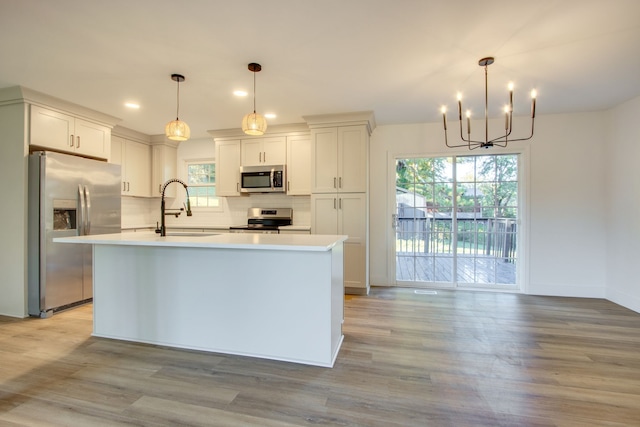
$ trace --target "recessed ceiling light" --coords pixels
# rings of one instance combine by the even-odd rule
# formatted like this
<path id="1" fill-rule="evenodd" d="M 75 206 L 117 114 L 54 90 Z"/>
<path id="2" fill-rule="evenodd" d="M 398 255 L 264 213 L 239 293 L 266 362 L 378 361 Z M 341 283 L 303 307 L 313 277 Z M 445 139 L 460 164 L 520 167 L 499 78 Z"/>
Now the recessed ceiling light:
<path id="1" fill-rule="evenodd" d="M 236 96 L 243 97 L 244 97 L 248 95 L 248 92 L 247 92 L 243 90 L 237 90 L 232 93 Z"/>
<path id="2" fill-rule="evenodd" d="M 266 118 L 272 119 L 277 117 L 276 114 L 272 113 L 265 113 L 264 116 Z"/>
<path id="3" fill-rule="evenodd" d="M 134 109 L 139 109 L 140 107 L 140 105 L 136 103 L 130 102 L 126 102 L 125 105 L 127 108 Z"/>

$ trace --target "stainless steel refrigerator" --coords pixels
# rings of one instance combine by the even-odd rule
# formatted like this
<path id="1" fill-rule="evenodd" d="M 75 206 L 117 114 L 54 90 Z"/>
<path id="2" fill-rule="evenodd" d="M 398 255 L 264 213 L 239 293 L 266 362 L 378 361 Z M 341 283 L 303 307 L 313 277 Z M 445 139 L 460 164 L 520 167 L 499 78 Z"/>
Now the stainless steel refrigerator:
<path id="1" fill-rule="evenodd" d="M 28 241 L 28 311 L 31 316 L 48 317 L 56 311 L 92 300 L 92 246 L 52 242 L 53 237 L 117 233 L 121 231 L 121 166 L 70 155 L 38 150 L 29 156 Z"/>

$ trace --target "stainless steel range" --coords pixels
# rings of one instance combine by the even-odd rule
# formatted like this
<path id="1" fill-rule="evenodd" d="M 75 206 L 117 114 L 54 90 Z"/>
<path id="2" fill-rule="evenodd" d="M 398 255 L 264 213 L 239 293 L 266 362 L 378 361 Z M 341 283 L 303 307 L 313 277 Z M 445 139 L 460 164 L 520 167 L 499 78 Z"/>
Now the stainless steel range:
<path id="1" fill-rule="evenodd" d="M 279 233 L 278 227 L 282 226 L 291 225 L 293 214 L 292 209 L 288 208 L 248 208 L 248 222 L 246 226 L 240 226 L 230 227 L 230 233 L 254 233 L 275 234 Z"/>

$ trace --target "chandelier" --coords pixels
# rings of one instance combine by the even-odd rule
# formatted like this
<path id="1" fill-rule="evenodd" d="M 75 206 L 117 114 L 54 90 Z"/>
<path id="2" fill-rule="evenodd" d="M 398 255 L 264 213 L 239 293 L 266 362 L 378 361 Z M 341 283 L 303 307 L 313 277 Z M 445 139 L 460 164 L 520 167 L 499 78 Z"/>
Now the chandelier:
<path id="1" fill-rule="evenodd" d="M 257 113 L 256 114 L 255 99 L 255 94 L 256 92 L 255 87 L 256 73 L 261 71 L 261 65 L 256 63 L 250 63 L 248 66 L 249 71 L 253 72 L 253 83 L 254 87 L 253 94 L 253 113 L 246 114 L 242 121 L 242 129 L 245 134 L 252 135 L 263 135 L 267 128 L 267 123 L 265 117 Z"/>
<path id="2" fill-rule="evenodd" d="M 489 140 L 488 111 L 488 93 L 487 82 L 488 66 L 495 62 L 493 57 L 487 57 L 479 60 L 478 65 L 484 67 L 485 81 L 485 136 L 484 140 L 475 140 L 471 139 L 471 113 L 468 109 L 465 114 L 466 118 L 466 138 L 463 132 L 462 107 L 462 96 L 458 92 L 458 112 L 460 131 L 460 138 L 464 143 L 454 145 L 450 145 L 448 141 L 447 134 L 446 106 L 442 106 L 441 110 L 443 117 L 443 122 L 446 146 L 450 148 L 462 147 L 466 147 L 470 150 L 478 148 L 488 148 L 496 146 L 501 147 L 507 147 L 509 142 L 520 141 L 531 139 L 534 133 L 534 127 L 536 103 L 536 93 L 535 89 L 531 91 L 531 133 L 528 137 L 509 139 L 512 132 L 513 100 L 513 84 L 509 83 L 509 103 L 504 108 L 504 134 Z"/>
<path id="3" fill-rule="evenodd" d="M 166 125 L 165 130 L 166 138 L 177 141 L 187 141 L 190 137 L 190 129 L 188 125 L 184 122 L 179 120 L 178 116 L 179 110 L 179 83 L 185 81 L 185 76 L 178 74 L 172 74 L 171 77 L 172 80 L 177 82 L 177 103 L 176 120 L 171 121 Z"/>

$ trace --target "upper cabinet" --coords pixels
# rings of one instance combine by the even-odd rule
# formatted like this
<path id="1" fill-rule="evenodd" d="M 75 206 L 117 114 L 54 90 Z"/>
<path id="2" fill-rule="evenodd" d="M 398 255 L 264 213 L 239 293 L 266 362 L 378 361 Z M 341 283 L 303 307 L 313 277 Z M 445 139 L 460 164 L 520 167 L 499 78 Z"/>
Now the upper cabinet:
<path id="1" fill-rule="evenodd" d="M 311 149 L 310 137 L 307 134 L 302 136 L 293 136 L 287 137 L 287 159 L 286 163 L 287 173 L 287 184 L 286 191 L 288 195 L 311 195 L 310 175 Z"/>
<path id="2" fill-rule="evenodd" d="M 248 194 L 240 191 L 240 167 L 260 166 L 285 165 L 287 171 L 286 194 L 291 195 L 310 195 L 310 143 L 309 130 L 306 124 L 301 123 L 297 124 L 271 126 L 269 136 L 248 137 L 239 129 L 213 130 L 209 132 L 215 141 L 216 149 L 216 196 L 239 196 Z"/>
<path id="3" fill-rule="evenodd" d="M 30 105 L 30 145 L 101 159 L 108 159 L 110 155 L 110 141 L 111 131 L 110 127 L 89 121 L 53 110 L 34 105 Z"/>
<path id="4" fill-rule="evenodd" d="M 248 139 L 243 139 L 241 143 L 241 166 L 247 166 L 272 165 L 280 165 L 286 163 L 287 153 L 287 148 L 286 137 L 282 136 L 274 137 L 263 137 Z"/>
<path id="5" fill-rule="evenodd" d="M 121 194 L 126 196 L 147 197 L 151 195 L 150 189 L 151 177 L 151 150 L 149 145 L 117 136 L 112 136 L 111 163 L 121 164 L 122 181 Z"/>
<path id="6" fill-rule="evenodd" d="M 241 140 L 216 140 L 216 196 L 240 196 L 240 173 L 241 151 Z"/>
<path id="7" fill-rule="evenodd" d="M 369 131 L 365 125 L 322 127 L 311 130 L 311 193 L 362 192 L 367 191 L 367 172 Z"/>
<path id="8" fill-rule="evenodd" d="M 151 186 L 151 197 L 162 197 L 162 186 L 170 179 L 177 177 L 177 148 L 175 144 L 171 143 L 162 143 L 152 145 L 151 150 L 151 163 L 152 167 Z M 176 190 L 177 186 L 171 185 L 166 188 L 165 193 L 165 197 L 176 197 Z"/>

